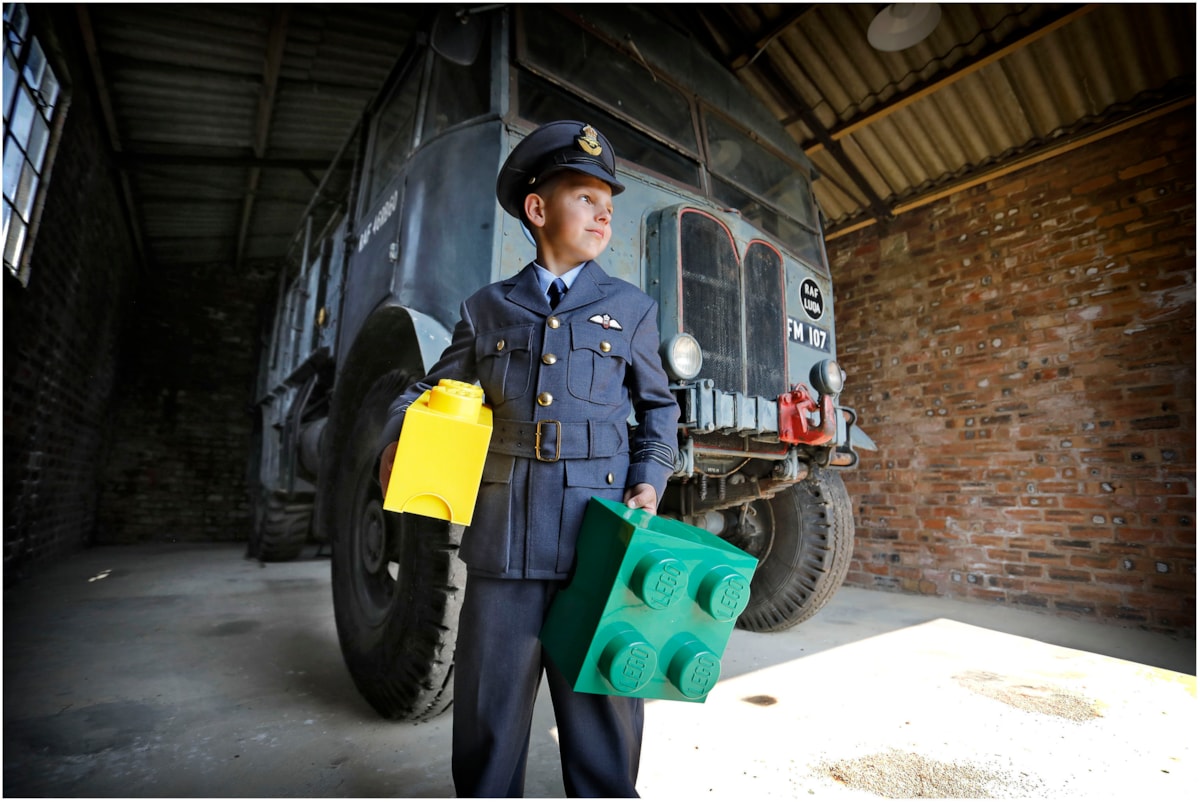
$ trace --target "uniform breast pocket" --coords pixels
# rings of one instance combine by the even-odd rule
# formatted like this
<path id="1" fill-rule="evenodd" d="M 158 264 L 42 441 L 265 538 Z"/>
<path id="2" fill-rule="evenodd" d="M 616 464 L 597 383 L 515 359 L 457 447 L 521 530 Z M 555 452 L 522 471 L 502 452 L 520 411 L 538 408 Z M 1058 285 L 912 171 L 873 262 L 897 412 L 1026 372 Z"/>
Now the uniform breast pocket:
<path id="1" fill-rule="evenodd" d="M 615 405 L 626 402 L 628 395 L 624 382 L 630 358 L 630 346 L 622 330 L 606 329 L 592 322 L 579 322 L 572 324 L 572 341 L 568 367 L 568 388 L 571 395 L 579 399 L 602 405 Z"/>
<path id="2" fill-rule="evenodd" d="M 532 367 L 530 346 L 534 327 L 530 324 L 494 330 L 475 336 L 475 352 L 478 378 L 488 400 L 494 406 L 524 395 L 529 385 Z"/>

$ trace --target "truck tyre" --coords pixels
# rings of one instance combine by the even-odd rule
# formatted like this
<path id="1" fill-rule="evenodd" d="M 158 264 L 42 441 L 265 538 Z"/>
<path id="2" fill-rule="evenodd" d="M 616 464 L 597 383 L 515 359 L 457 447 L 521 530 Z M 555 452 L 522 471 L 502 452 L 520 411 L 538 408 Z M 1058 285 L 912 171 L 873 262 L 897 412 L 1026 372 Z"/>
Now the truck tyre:
<path id="1" fill-rule="evenodd" d="M 307 542 L 313 511 L 312 499 L 305 497 L 290 497 L 279 490 L 269 491 L 263 490 L 259 502 L 262 508 L 256 516 L 256 530 L 251 545 L 251 555 L 263 562 L 279 562 L 292 560 L 298 556 Z"/>
<path id="2" fill-rule="evenodd" d="M 395 370 L 379 379 L 370 389 L 340 450 L 333 481 L 332 582 L 335 619 L 343 656 L 359 693 L 386 719 L 424 721 L 443 713 L 451 705 L 453 656 L 466 569 L 456 556 L 462 528 L 428 518 L 384 511 L 377 469 L 377 439 L 386 419 L 388 405 L 408 384 L 404 373 Z M 397 465 L 396 470 L 420 468 Z"/>
<path id="3" fill-rule="evenodd" d="M 816 469 L 806 480 L 758 505 L 760 519 L 766 514 L 767 520 L 758 522 L 759 536 L 748 539 L 747 550 L 761 560 L 751 583 L 751 597 L 748 607 L 738 619 L 737 628 L 759 632 L 784 631 L 816 614 L 830 599 L 844 581 L 853 554 L 854 530 L 851 502 L 841 476 L 833 472 Z"/>

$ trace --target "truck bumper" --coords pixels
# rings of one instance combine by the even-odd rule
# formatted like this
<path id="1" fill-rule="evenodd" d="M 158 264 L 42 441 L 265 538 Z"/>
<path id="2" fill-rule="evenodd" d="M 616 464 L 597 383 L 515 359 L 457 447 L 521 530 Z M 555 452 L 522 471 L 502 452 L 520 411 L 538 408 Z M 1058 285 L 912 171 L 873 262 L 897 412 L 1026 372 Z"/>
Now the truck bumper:
<path id="1" fill-rule="evenodd" d="M 775 454 L 754 452 L 756 458 L 787 460 L 796 458 L 798 449 L 809 451 L 814 447 L 831 452 L 827 463 L 822 458 L 821 463 L 841 468 L 852 467 L 858 460 L 855 448 L 875 450 L 875 443 L 857 425 L 857 415 L 854 410 L 836 405 L 836 400 L 828 397 L 817 399 L 801 385 L 775 399 L 721 390 L 709 379 L 673 384 L 681 409 L 680 429 L 685 430 L 690 445 L 691 437 L 712 434 L 748 437 L 757 441 L 791 446 L 785 451 Z M 692 449 L 703 454 L 703 445 L 692 445 Z"/>

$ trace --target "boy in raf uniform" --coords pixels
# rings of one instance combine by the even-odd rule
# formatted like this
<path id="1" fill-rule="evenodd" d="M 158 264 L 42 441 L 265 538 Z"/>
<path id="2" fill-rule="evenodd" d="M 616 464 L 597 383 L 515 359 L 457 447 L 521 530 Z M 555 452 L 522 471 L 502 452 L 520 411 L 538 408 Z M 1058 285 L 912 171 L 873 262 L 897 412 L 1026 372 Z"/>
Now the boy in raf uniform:
<path id="1" fill-rule="evenodd" d="M 635 286 L 607 275 L 595 261 L 611 239 L 612 198 L 625 188 L 616 178 L 614 153 L 607 139 L 584 122 L 560 121 L 539 127 L 514 149 L 499 172 L 496 193 L 503 210 L 523 221 L 537 242 L 536 259 L 516 275 L 483 288 L 464 301 L 452 341 L 428 375 L 395 400 L 381 439 L 380 480 L 386 489 L 405 409 L 441 379 L 478 380 L 493 411 L 493 432 L 472 524 L 464 533 L 460 554 L 470 571 L 459 624 L 454 676 L 453 775 L 458 796 L 522 796 L 534 701 L 545 669 L 558 725 L 564 785 L 569 796 L 634 797 L 643 726 L 643 699 L 577 693 L 542 651 L 538 637 L 549 605 L 574 571 L 576 540 L 589 497 L 598 496 L 655 512 L 673 468 L 679 411 L 660 361 L 656 303 Z M 632 411 L 638 424 L 631 434 L 627 422 Z"/>

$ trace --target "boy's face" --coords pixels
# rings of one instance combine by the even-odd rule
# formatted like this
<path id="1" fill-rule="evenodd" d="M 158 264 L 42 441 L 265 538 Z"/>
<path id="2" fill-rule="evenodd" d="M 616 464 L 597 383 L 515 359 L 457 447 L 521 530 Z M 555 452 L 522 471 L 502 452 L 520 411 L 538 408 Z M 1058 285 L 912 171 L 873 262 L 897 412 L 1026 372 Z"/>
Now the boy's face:
<path id="1" fill-rule="evenodd" d="M 611 221 L 613 210 L 611 187 L 598 178 L 572 171 L 563 171 L 543 194 L 532 194 L 526 197 L 526 215 L 537 231 L 538 253 L 539 260 L 547 269 L 560 274 L 583 262 L 597 258 L 607 246 L 611 236 Z"/>

